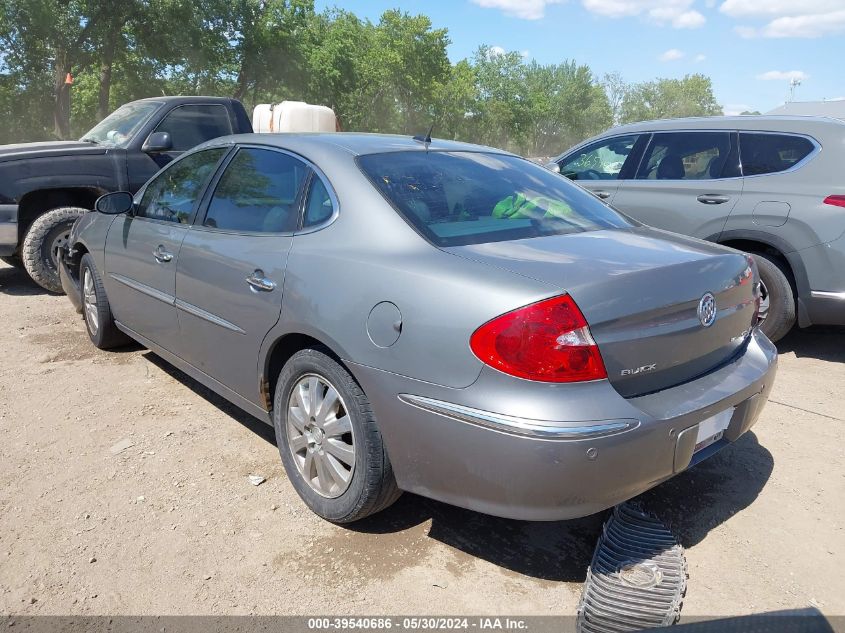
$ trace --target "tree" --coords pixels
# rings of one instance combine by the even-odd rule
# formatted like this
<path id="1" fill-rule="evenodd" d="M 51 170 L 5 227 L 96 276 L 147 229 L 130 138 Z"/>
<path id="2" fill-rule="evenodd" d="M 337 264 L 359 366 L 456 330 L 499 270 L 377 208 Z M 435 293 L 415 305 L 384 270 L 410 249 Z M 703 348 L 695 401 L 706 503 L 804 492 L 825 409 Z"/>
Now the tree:
<path id="1" fill-rule="evenodd" d="M 611 109 L 613 124 L 619 124 L 621 117 L 623 100 L 630 89 L 629 84 L 625 81 L 619 72 L 615 71 L 604 75 L 601 83 L 605 91 L 610 109 Z"/>
<path id="2" fill-rule="evenodd" d="M 623 98 L 620 118 L 623 123 L 662 118 L 670 118 L 690 116 L 713 116 L 723 114 L 722 108 L 715 99 L 710 78 L 700 74 L 692 74 L 680 79 L 662 79 L 633 85 Z"/>

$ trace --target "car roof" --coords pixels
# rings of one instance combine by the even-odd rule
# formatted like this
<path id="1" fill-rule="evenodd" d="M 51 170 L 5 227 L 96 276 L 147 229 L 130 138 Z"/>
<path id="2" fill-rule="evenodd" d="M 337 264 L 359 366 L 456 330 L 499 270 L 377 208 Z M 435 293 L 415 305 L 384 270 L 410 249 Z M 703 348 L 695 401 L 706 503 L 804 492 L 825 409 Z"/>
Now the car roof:
<path id="1" fill-rule="evenodd" d="M 845 129 L 845 122 L 829 117 L 785 115 L 741 115 L 735 116 L 696 117 L 652 120 L 622 125 L 610 129 L 596 138 L 634 132 L 676 130 L 693 130 L 697 129 L 716 130 L 746 130 L 777 131 L 797 133 L 806 133 L 812 129 L 828 129 L 832 126 L 840 130 Z"/>
<path id="2" fill-rule="evenodd" d="M 162 96 L 160 97 L 150 97 L 136 100 L 135 102 L 151 102 L 168 104 L 173 102 L 186 103 L 228 103 L 234 100 L 228 97 L 210 96 Z"/>
<path id="3" fill-rule="evenodd" d="M 506 154 L 510 154 L 502 150 L 484 146 L 435 138 L 428 145 L 409 136 L 384 134 L 337 132 L 323 132 L 321 133 L 260 133 L 233 135 L 219 138 L 204 145 L 229 143 L 256 144 L 274 146 L 307 156 L 317 151 L 322 152 L 331 151 L 359 156 L 369 154 L 403 151 L 468 151 Z"/>

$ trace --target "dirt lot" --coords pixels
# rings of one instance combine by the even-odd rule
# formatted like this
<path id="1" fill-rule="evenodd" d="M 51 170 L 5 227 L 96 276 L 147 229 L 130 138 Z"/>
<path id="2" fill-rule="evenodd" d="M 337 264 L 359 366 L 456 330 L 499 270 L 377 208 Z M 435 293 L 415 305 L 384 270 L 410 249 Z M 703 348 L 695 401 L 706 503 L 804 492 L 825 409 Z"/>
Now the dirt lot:
<path id="1" fill-rule="evenodd" d="M 338 528 L 313 516 L 298 499 L 283 472 L 270 428 L 242 413 L 139 346 L 116 353 L 101 353 L 89 343 L 81 322 L 66 298 L 42 293 L 17 270 L 0 266 L 0 613 L 29 614 L 459 614 L 573 614 L 603 516 L 561 523 L 526 523 L 496 519 L 407 495 L 383 514 L 354 527 Z M 741 614 L 815 605 L 828 615 L 845 614 L 845 392 L 845 330 L 793 334 L 783 342 L 779 377 L 770 402 L 752 433 L 707 462 L 645 495 L 645 503 L 675 528 L 687 550 L 690 580 L 683 615 Z M 268 479 L 256 488 L 247 481 L 251 473 Z M 133 444 L 119 453 L 117 443 Z"/>

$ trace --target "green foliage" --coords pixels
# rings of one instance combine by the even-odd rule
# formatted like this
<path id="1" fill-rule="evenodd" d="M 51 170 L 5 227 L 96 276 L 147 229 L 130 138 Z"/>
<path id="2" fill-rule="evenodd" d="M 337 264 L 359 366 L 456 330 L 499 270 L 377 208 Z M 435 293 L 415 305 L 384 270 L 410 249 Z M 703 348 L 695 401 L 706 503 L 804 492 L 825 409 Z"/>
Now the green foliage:
<path id="1" fill-rule="evenodd" d="M 630 86 L 625 93 L 621 103 L 620 120 L 623 123 L 653 119 L 695 116 L 713 116 L 723 114 L 722 109 L 715 99 L 710 78 L 700 74 L 692 74 L 680 79 L 660 79 Z"/>
<path id="2" fill-rule="evenodd" d="M 243 101 L 249 111 L 257 103 L 295 99 L 332 106 L 345 130 L 420 134 L 434 126 L 433 136 L 495 145 L 534 156 L 549 156 L 617 122 L 657 117 L 720 113 L 709 79 L 700 75 L 628 86 L 617 73 L 597 81 L 589 67 L 569 61 L 548 65 L 525 61 L 520 54 L 483 46 L 470 58 L 451 64 L 446 51 L 450 41 L 446 29 L 435 29 L 427 16 L 389 10 L 375 23 L 340 8 L 315 13 L 313 0 L 23 0 L 4 0 L 0 8 L 0 113 L 6 123 L 0 130 L 0 142 L 78 137 L 121 103 L 144 97 L 177 94 L 231 95 Z M 73 87 L 64 84 L 66 73 L 73 73 Z"/>

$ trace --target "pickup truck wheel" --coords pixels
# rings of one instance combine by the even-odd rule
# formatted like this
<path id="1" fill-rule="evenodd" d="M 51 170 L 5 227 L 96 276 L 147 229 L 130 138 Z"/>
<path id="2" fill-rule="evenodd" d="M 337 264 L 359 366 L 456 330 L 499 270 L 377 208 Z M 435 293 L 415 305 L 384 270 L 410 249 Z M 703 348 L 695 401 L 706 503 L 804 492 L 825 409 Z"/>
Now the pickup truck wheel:
<path id="1" fill-rule="evenodd" d="M 335 523 L 349 523 L 371 515 L 389 506 L 401 495 L 369 401 L 359 385 L 341 365 L 321 349 L 305 349 L 293 355 L 281 370 L 274 399 L 273 421 L 280 455 L 289 479 L 299 495 L 316 515 Z"/>
<path id="2" fill-rule="evenodd" d="M 756 261 L 760 275 L 762 296 L 760 329 L 772 342 L 776 342 L 785 336 L 792 328 L 796 321 L 796 306 L 793 288 L 787 273 L 778 261 L 762 253 L 752 253 Z"/>
<path id="3" fill-rule="evenodd" d="M 114 320 L 101 278 L 97 270 L 92 256 L 87 253 L 81 259 L 79 272 L 80 290 L 83 308 L 83 317 L 89 337 L 97 348 L 105 350 L 127 344 L 131 340 L 116 327 Z"/>
<path id="4" fill-rule="evenodd" d="M 56 258 L 56 250 L 66 244 L 73 222 L 89 211 L 76 207 L 61 207 L 49 211 L 38 217 L 29 227 L 23 241 L 21 256 L 26 271 L 35 282 L 47 290 L 54 293 L 62 293 Z"/>

